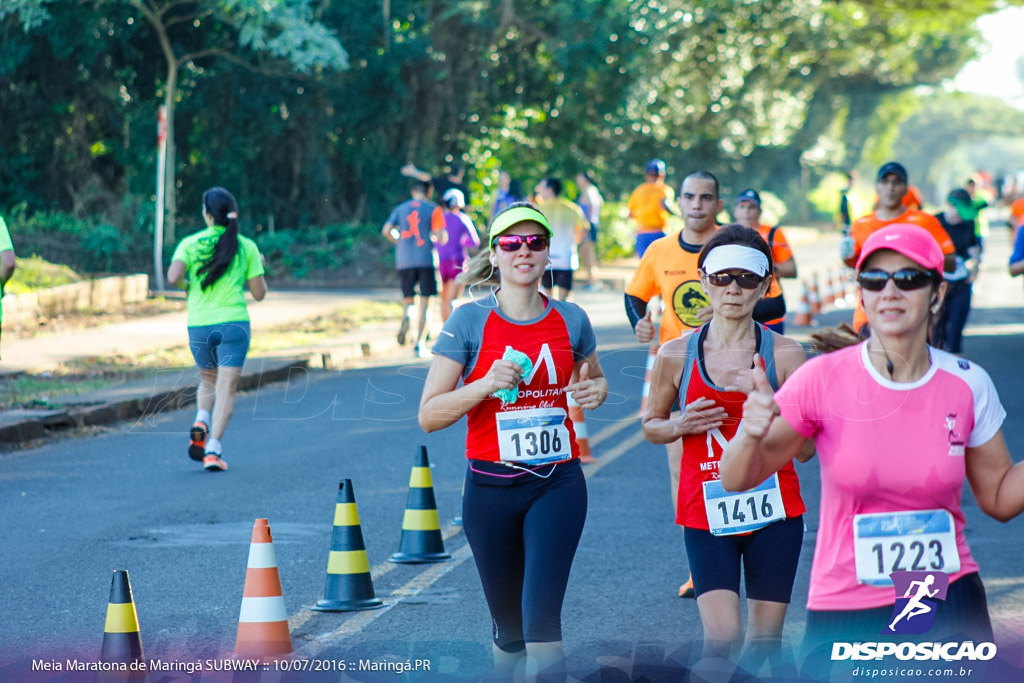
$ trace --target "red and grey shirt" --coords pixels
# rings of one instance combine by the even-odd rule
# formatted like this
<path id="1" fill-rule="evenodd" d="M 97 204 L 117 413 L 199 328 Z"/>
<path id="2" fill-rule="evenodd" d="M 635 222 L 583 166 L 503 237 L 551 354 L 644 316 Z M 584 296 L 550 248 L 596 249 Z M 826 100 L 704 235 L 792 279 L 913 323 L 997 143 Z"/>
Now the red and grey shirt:
<path id="1" fill-rule="evenodd" d="M 505 405 L 498 397 L 488 396 L 468 413 L 466 456 L 471 460 L 500 461 L 499 425 L 515 417 L 519 413 L 557 422 L 558 427 L 568 431 L 565 453 L 575 459 L 579 455 L 571 420 L 567 418 L 568 408 L 565 388 L 569 383 L 577 361 L 587 358 L 596 351 L 596 338 L 586 313 L 578 305 L 547 298 L 545 312 L 533 320 L 515 321 L 502 314 L 492 295 L 460 306 L 451 315 L 433 348 L 434 353 L 463 364 L 463 381 L 467 384 L 485 376 L 495 361 L 501 359 L 508 346 L 527 355 L 533 364 L 532 372 L 521 381 L 517 402 Z M 533 445 L 524 440 L 521 445 L 525 454 Z"/>
<path id="2" fill-rule="evenodd" d="M 687 359 L 679 387 L 679 403 L 684 406 L 700 398 L 709 398 L 726 411 L 722 426 L 711 432 L 684 435 L 676 518 L 676 523 L 686 527 L 709 530 L 709 522 L 705 497 L 705 482 L 717 481 L 719 477 L 718 467 L 725 444 L 736 435 L 742 417 L 743 405 L 747 397 L 743 392 L 727 391 L 715 385 L 708 376 L 704 359 L 703 345 L 708 328 L 707 323 L 691 333 L 687 343 Z M 800 494 L 798 477 L 791 461 L 778 474 L 778 484 L 787 519 L 804 514 L 806 510 Z M 770 330 L 757 323 L 756 330 L 756 347 L 770 385 L 777 389 L 778 383 L 774 358 L 774 339 Z"/>

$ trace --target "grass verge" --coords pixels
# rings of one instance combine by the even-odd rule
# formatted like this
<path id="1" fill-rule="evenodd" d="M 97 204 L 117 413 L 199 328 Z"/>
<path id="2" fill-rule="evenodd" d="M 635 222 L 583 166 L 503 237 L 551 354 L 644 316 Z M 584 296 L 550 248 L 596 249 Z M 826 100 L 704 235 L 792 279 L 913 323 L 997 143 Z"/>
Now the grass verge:
<path id="1" fill-rule="evenodd" d="M 31 373 L 0 379 L 0 411 L 17 408 L 38 409 L 60 408 L 62 399 L 146 378 L 159 370 L 191 367 L 194 361 L 186 344 L 129 356 L 124 354 L 83 359 L 64 364 L 53 370 L 36 374 Z M 402 314 L 400 304 L 368 301 L 347 305 L 330 314 L 257 332 L 253 335 L 249 357 L 322 344 L 339 335 L 367 323 L 399 319 Z"/>

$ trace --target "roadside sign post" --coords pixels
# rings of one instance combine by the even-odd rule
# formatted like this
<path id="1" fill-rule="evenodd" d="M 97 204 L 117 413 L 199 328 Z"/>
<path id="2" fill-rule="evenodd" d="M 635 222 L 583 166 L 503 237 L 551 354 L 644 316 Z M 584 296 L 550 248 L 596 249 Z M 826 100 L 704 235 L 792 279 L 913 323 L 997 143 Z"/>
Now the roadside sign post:
<path id="1" fill-rule="evenodd" d="M 157 174 L 154 237 L 154 268 L 156 285 L 155 290 L 160 291 L 165 290 L 165 286 L 162 259 L 163 245 L 164 203 L 167 125 L 165 105 L 160 105 L 158 112 L 157 161 Z"/>

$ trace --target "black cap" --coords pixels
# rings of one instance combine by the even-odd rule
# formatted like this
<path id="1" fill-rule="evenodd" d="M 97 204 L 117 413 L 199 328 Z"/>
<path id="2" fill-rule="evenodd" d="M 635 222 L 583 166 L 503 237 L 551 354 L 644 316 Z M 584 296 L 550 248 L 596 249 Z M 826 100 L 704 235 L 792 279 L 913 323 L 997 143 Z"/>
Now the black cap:
<path id="1" fill-rule="evenodd" d="M 879 170 L 877 176 L 877 180 L 882 180 L 887 175 L 894 174 L 901 178 L 905 182 L 909 182 L 907 171 L 903 165 L 895 161 L 891 161 L 884 164 Z"/>
<path id="2" fill-rule="evenodd" d="M 738 204 L 744 201 L 748 201 L 753 202 L 759 209 L 761 205 L 761 200 L 759 195 L 754 189 L 747 189 L 739 194 L 736 199 L 736 203 Z"/>

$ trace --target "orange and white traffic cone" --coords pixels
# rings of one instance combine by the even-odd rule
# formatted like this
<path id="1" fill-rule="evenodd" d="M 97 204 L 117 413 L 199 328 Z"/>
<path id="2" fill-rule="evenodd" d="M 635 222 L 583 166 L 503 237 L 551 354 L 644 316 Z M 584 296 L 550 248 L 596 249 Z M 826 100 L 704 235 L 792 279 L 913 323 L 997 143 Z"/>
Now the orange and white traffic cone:
<path id="1" fill-rule="evenodd" d="M 293 652 L 286 611 L 268 518 L 257 518 L 255 522 L 252 534 L 235 648 L 236 655 L 272 661 L 281 658 Z"/>
<path id="2" fill-rule="evenodd" d="M 831 271 L 826 271 L 823 282 L 821 298 L 823 307 L 826 306 L 832 306 L 835 301 L 835 294 L 832 283 L 832 276 Z"/>
<path id="3" fill-rule="evenodd" d="M 856 306 L 859 299 L 859 289 L 856 277 L 856 271 L 852 269 L 849 269 L 846 274 L 846 283 L 845 287 L 846 293 L 846 302 L 848 306 Z"/>
<path id="4" fill-rule="evenodd" d="M 821 314 L 821 300 L 819 295 L 819 291 L 817 278 L 817 274 L 812 275 L 810 288 L 808 292 L 808 299 L 811 316 Z"/>
<path id="5" fill-rule="evenodd" d="M 574 431 L 580 454 L 579 459 L 581 463 L 590 463 L 595 462 L 595 458 L 592 456 L 589 441 L 589 434 L 585 419 L 585 411 L 570 394 L 567 398 L 569 411 L 569 417 L 573 424 Z"/>
<path id="6" fill-rule="evenodd" d="M 806 282 L 804 282 L 803 289 L 800 302 L 794 314 L 793 319 L 791 324 L 795 326 L 807 326 L 811 324 L 812 319 L 811 310 L 809 302 L 809 294 Z"/>
<path id="7" fill-rule="evenodd" d="M 642 390 L 641 403 L 639 414 L 641 418 L 647 413 L 649 397 L 651 386 L 651 377 L 657 354 L 661 346 L 656 341 L 651 343 L 648 356 L 646 362 L 645 378 Z"/>
<path id="8" fill-rule="evenodd" d="M 838 270 L 833 276 L 834 306 L 838 308 L 844 308 L 847 304 L 845 293 L 845 288 L 842 276 L 842 272 Z"/>
<path id="9" fill-rule="evenodd" d="M 101 652 L 99 658 L 101 662 L 120 663 L 131 666 L 137 662 L 145 663 L 137 614 L 128 574 L 126 570 L 115 570 L 113 577 L 107 609 Z M 146 674 L 145 667 L 129 671 L 132 675 L 123 675 L 118 678 L 130 680 L 144 678 Z M 117 676 L 110 680 L 117 680 Z"/>

